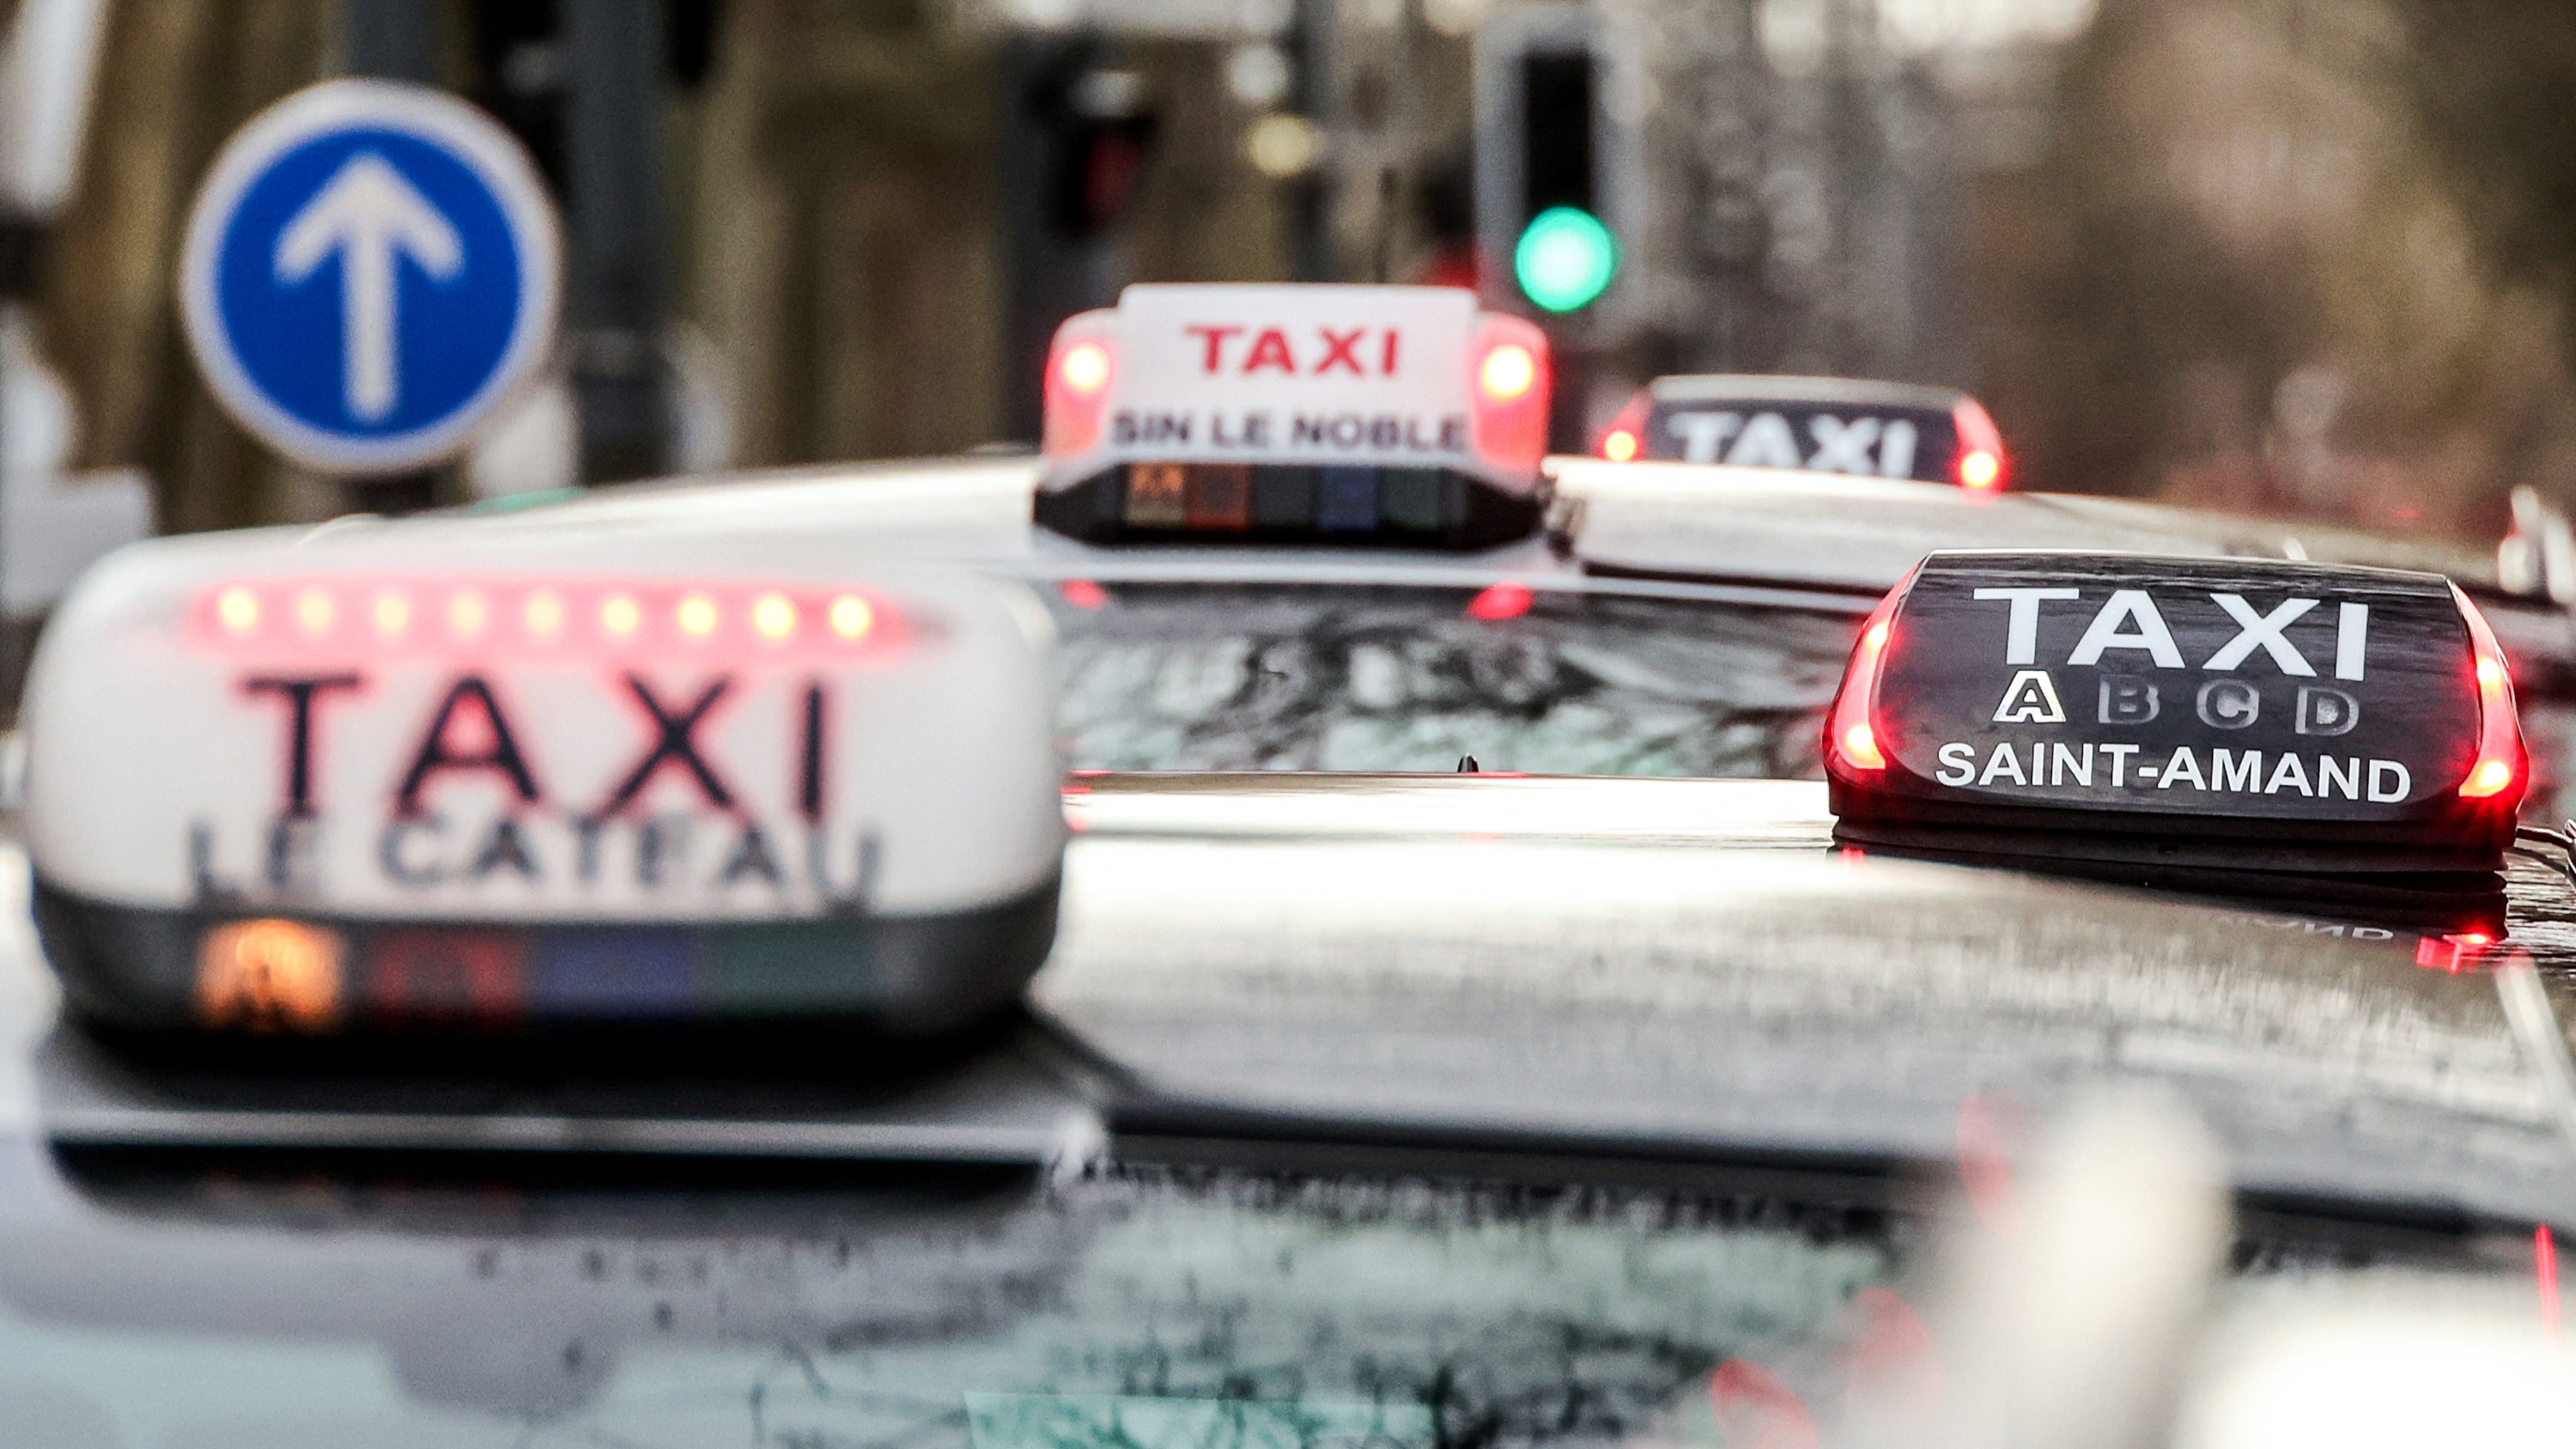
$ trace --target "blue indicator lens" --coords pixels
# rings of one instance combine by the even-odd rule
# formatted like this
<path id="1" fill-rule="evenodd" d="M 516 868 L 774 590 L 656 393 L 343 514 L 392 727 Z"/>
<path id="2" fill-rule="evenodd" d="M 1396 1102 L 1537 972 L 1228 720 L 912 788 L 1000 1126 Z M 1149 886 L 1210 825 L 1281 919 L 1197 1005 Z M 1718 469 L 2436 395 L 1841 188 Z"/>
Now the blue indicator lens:
<path id="1" fill-rule="evenodd" d="M 1327 466 L 1320 469 L 1315 525 L 1319 530 L 1339 532 L 1366 532 L 1375 530 L 1379 524 L 1378 469 L 1362 466 Z"/>
<path id="2" fill-rule="evenodd" d="M 695 951 L 689 931 L 651 926 L 548 929 L 540 939 L 529 992 L 536 1014 L 644 1018 L 677 1016 L 692 1013 L 696 1003 Z"/>

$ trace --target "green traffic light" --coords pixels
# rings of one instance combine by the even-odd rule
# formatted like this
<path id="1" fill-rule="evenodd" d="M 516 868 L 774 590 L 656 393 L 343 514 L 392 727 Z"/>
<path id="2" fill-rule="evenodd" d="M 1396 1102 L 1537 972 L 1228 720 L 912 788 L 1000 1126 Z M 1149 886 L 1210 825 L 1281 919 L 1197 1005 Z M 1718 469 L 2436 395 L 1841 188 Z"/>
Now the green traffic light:
<path id="1" fill-rule="evenodd" d="M 1578 207 L 1551 207 L 1533 218 L 1519 240 L 1514 253 L 1515 274 L 1522 289 L 1532 302 L 1549 312 L 1569 312 L 1590 304 L 1607 288 L 1618 268 L 1618 245 L 1608 228 L 1596 217 Z"/>

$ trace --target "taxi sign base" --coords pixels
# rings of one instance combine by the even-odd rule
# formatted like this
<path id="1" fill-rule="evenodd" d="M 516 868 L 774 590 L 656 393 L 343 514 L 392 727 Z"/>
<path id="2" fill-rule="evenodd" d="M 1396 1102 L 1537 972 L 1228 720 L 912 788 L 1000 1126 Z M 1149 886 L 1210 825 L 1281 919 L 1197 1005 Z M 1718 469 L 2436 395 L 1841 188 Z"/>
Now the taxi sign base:
<path id="1" fill-rule="evenodd" d="M 1172 543 L 1294 543 L 1308 545 L 1475 550 L 1502 546 L 1533 536 L 1542 524 L 1545 500 L 1505 492 L 1451 469 L 1212 464 L 1129 464 L 1107 470 L 1035 499 L 1034 522 L 1055 533 L 1095 544 Z"/>
<path id="2" fill-rule="evenodd" d="M 1837 836 L 1838 842 L 1869 855 L 2014 870 L 2079 881 L 2200 897 L 2217 902 L 2330 920 L 2430 934 L 2475 933 L 2500 940 L 2506 931 L 2507 897 L 2501 874 L 2429 874 L 2361 877 L 2280 873 L 2257 874 L 2223 868 L 2090 859 L 2057 855 L 2014 854 L 1960 847 L 1954 837 L 1937 842 L 1883 843 Z"/>
<path id="3" fill-rule="evenodd" d="M 49 1143 L 64 1153 L 215 1153 L 237 1165 L 245 1154 L 402 1153 L 407 1172 L 418 1173 L 423 1153 L 486 1159 L 955 1163 L 1035 1168 L 1077 1166 L 1098 1155 L 1103 1137 L 1098 1086 L 1040 1025 L 1012 1016 L 931 1063 L 902 1073 L 853 1074 L 844 1055 L 768 1054 L 760 1070 L 720 1070 L 700 1048 L 672 1065 L 621 1073 L 530 1053 L 471 1073 L 427 1071 L 401 1058 L 327 1071 L 149 1050 L 66 1023 L 35 1054 L 38 1116 Z"/>
<path id="4" fill-rule="evenodd" d="M 1060 878 L 1052 876 L 1036 889 L 988 906 L 945 915 L 870 915 L 791 921 L 676 923 L 386 921 L 328 917 L 242 918 L 239 913 L 112 907 L 37 881 L 33 907 L 41 940 L 74 1015 L 106 1030 L 143 1035 L 212 1034 L 276 1048 L 295 1040 L 388 1039 L 425 1035 L 633 1037 L 720 1027 L 746 1032 L 842 1027 L 910 1038 L 953 1032 L 1010 1005 L 1046 958 L 1055 928 Z M 209 955 L 221 931 L 257 924 L 311 933 L 333 953 L 328 984 L 298 996 L 288 984 L 209 982 Z"/>
<path id="5" fill-rule="evenodd" d="M 1838 841 L 1947 848 L 1976 854 L 2021 855 L 2130 863 L 2199 866 L 2247 875 L 2290 873 L 2344 876 L 2444 873 L 2491 875 L 2499 871 L 2516 822 L 2510 814 L 2463 804 L 2435 816 L 2406 823 L 2402 833 L 2379 823 L 1980 806 L 1861 791 L 1835 780 L 1827 788 Z"/>

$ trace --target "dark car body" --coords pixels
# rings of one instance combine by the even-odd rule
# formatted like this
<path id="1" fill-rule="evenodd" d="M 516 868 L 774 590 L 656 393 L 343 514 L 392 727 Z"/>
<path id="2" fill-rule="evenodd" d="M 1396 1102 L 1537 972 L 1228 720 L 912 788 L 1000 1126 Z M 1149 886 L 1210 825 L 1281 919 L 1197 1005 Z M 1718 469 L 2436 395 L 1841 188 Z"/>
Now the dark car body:
<path id="1" fill-rule="evenodd" d="M 1715 1366 L 1760 1361 L 1800 1383 L 1905 1276 L 1972 1112 L 2040 1117 L 2093 1092 L 2143 1090 L 2184 1105 L 2220 1145 L 2249 1265 L 2476 1271 L 2562 1213 L 2576 1169 L 2549 1077 L 2525 1057 L 2487 973 L 2424 968 L 2425 944 L 2385 930 L 1828 850 L 1816 784 L 1202 774 L 1077 780 L 1062 936 L 1022 1015 L 926 1058 L 780 1057 L 749 1071 L 665 1059 L 573 1068 L 494 1053 L 480 1071 L 306 1074 L 150 1059 L 18 1007 L 6 1069 L 21 1084 L 0 1148 L 0 1424 L 56 1443 L 201 1442 L 470 1443 L 503 1431 L 659 1443 L 746 1432 L 817 1443 L 895 1434 L 980 1448 L 1108 1433 L 1178 1443 L 1205 1412 L 1305 1423 L 1306 1438 L 1434 1445 L 1457 1416 L 1495 1443 L 1619 1439 L 1671 1412 Z"/>

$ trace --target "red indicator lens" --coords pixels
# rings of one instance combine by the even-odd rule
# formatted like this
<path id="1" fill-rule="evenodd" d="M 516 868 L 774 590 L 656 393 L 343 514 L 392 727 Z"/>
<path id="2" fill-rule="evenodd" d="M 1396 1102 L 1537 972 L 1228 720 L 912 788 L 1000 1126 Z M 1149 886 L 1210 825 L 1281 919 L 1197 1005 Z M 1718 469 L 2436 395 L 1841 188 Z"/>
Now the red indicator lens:
<path id="1" fill-rule="evenodd" d="M 1529 349 L 1517 343 L 1503 343 L 1486 352 L 1479 371 L 1479 384 L 1486 400 L 1497 403 L 1513 402 L 1527 395 L 1538 382 L 1538 362 Z"/>
<path id="2" fill-rule="evenodd" d="M 1064 387 L 1076 396 L 1091 396 L 1106 386 L 1110 373 L 1109 355 L 1105 346 L 1096 342 L 1083 342 L 1066 349 L 1056 371 Z"/>
<path id="3" fill-rule="evenodd" d="M 1911 575 L 1881 602 L 1866 622 L 1831 713 L 1826 742 L 1827 759 L 1853 771 L 1874 772 L 1886 770 L 1888 761 L 1874 730 L 1875 701 L 1885 654 L 1892 632 L 1892 614 L 1912 582 Z"/>
<path id="4" fill-rule="evenodd" d="M 1953 420 L 1959 447 L 1953 466 L 1953 481 L 1963 488 L 1979 492 L 1999 491 L 2005 485 L 2006 455 L 1999 429 L 1984 408 L 1972 399 L 1962 399 L 1954 409 Z"/>
<path id="5" fill-rule="evenodd" d="M 1648 420 L 1651 412 L 1651 398 L 1642 393 L 1628 401 L 1602 435 L 1597 451 L 1603 459 L 1620 462 L 1631 461 L 1646 455 L 1645 440 Z"/>
<path id="6" fill-rule="evenodd" d="M 2561 1336 L 2561 1311 L 2558 1254 L 2553 1232 L 2547 1224 L 2536 1226 L 2534 1237 L 2535 1275 L 2539 1292 L 2544 1335 L 2553 1351 L 2558 1348 Z"/>
<path id="7" fill-rule="evenodd" d="M 1550 354 L 1545 333 L 1525 319 L 1497 314 L 1483 315 L 1472 357 L 1473 441 L 1476 453 L 1487 462 L 1517 468 L 1535 467 L 1545 454 L 1551 378 Z"/>
<path id="8" fill-rule="evenodd" d="M 2472 637 L 2475 681 L 2480 711 L 2479 755 L 2458 789 L 2461 798 L 2498 801 L 2508 808 L 2519 803 L 2525 779 L 2527 758 L 2518 725 L 2509 664 L 2489 625 L 2471 600 L 2454 585 L 2452 591 Z"/>
<path id="9" fill-rule="evenodd" d="M 1113 600 L 1106 590 L 1094 581 L 1081 579 L 1068 579 L 1058 585 L 1060 596 L 1071 606 L 1089 611 L 1105 610 Z"/>
<path id="10" fill-rule="evenodd" d="M 1083 313 L 1064 322 L 1054 338 L 1044 380 L 1043 450 L 1050 456 L 1086 452 L 1098 443 L 1117 368 L 1115 347 L 1105 335 L 1098 335 L 1106 325 L 1106 313 Z"/>
<path id="11" fill-rule="evenodd" d="M 348 654 L 491 657 L 518 654 L 567 658 L 676 648 L 765 659 L 791 654 L 837 658 L 873 653 L 908 636 L 902 619 L 882 602 L 859 591 L 733 584 L 350 578 L 248 580 L 217 585 L 202 594 L 191 611 L 190 636 L 203 647 L 230 655 Z"/>

